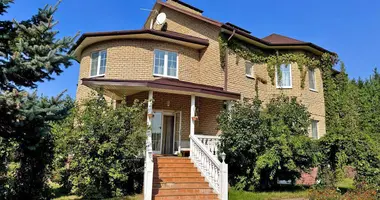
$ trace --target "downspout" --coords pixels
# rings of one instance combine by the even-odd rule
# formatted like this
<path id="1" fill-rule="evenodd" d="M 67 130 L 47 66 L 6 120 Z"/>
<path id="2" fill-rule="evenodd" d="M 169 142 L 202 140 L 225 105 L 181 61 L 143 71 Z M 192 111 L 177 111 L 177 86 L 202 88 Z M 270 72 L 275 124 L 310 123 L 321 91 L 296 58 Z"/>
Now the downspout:
<path id="1" fill-rule="evenodd" d="M 225 51 L 224 54 L 225 52 L 224 61 L 225 64 L 224 69 L 225 74 L 224 83 L 224 90 L 227 91 L 228 87 L 228 60 L 229 50 L 227 47 Z M 235 34 L 236 33 L 236 29 L 234 29 L 230 37 L 228 38 L 227 43 L 230 41 Z"/>

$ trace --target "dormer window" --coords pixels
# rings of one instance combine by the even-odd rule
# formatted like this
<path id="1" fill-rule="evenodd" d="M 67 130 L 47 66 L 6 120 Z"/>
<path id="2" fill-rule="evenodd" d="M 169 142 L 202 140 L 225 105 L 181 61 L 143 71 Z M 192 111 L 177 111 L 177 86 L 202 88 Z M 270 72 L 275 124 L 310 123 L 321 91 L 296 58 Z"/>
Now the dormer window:
<path id="1" fill-rule="evenodd" d="M 92 53 L 91 56 L 91 67 L 90 76 L 93 77 L 100 76 L 104 76 L 105 74 L 106 67 L 107 51 L 105 50 L 101 50 L 103 51 L 97 51 Z"/>
<path id="2" fill-rule="evenodd" d="M 178 56 L 176 52 L 172 52 L 161 50 L 155 50 L 154 53 L 154 64 L 153 75 L 156 76 L 162 76 L 166 77 L 177 78 L 178 76 Z"/>
<path id="3" fill-rule="evenodd" d="M 281 72 L 277 73 L 277 67 L 276 70 L 276 82 L 277 88 L 292 88 L 292 79 L 291 68 L 291 64 L 282 64 L 280 67 L 280 71 Z M 280 74 L 280 78 L 279 76 Z"/>

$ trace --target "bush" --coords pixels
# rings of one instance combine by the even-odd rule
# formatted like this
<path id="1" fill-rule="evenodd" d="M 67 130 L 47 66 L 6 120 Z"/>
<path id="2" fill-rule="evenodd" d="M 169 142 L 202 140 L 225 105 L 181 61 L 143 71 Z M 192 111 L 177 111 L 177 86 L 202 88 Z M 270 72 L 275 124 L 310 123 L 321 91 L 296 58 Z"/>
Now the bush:
<path id="1" fill-rule="evenodd" d="M 250 190 L 254 189 L 259 190 L 268 189 L 276 186 L 278 179 L 295 181 L 300 175 L 301 170 L 308 171 L 315 163 L 317 159 L 316 146 L 315 142 L 308 137 L 308 131 L 310 115 L 305 107 L 297 102 L 295 98 L 281 96 L 273 100 L 263 108 L 261 100 L 255 99 L 252 101 L 236 102 L 230 111 L 227 110 L 221 113 L 218 119 L 219 126 L 223 133 L 221 136 L 221 148 L 226 154 L 226 161 L 231 169 L 229 174 L 230 176 L 230 183 L 238 189 Z"/>
<path id="2" fill-rule="evenodd" d="M 343 194 L 341 190 L 329 187 L 330 188 L 324 188 L 314 189 L 309 192 L 309 199 L 312 200 L 375 200 L 380 199 L 380 195 L 378 191 L 370 185 L 367 184 L 363 182 L 356 185 L 355 189 L 348 190 L 348 191 Z"/>
<path id="3" fill-rule="evenodd" d="M 334 188 L 326 188 L 324 189 L 315 189 L 310 191 L 309 196 L 309 200 L 338 200 L 341 198 L 341 194 Z"/>
<path id="4" fill-rule="evenodd" d="M 53 126 L 55 135 L 60 141 L 64 141 L 65 144 L 56 147 L 62 149 L 56 153 L 56 171 L 61 173 L 56 173 L 62 185 L 69 187 L 72 185 L 72 192 L 86 198 L 104 198 L 122 196 L 142 191 L 144 160 L 141 156 L 145 146 L 146 128 L 145 118 L 146 116 L 142 104 L 135 104 L 131 107 L 123 106 L 119 106 L 115 109 L 113 105 L 106 102 L 102 94 L 84 101 L 84 105 L 76 107 L 72 112 L 72 116 L 66 120 L 70 121 L 62 122 Z"/>

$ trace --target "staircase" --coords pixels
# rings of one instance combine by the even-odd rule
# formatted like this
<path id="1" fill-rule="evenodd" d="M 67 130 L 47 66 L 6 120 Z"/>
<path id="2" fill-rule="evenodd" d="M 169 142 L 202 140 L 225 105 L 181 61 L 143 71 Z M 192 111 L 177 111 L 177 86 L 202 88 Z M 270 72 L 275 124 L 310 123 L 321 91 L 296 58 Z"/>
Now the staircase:
<path id="1" fill-rule="evenodd" d="M 218 195 L 214 191 L 209 185 L 204 178 L 191 161 L 190 158 L 178 157 L 159 157 L 155 156 L 153 160 L 154 160 L 154 168 L 153 185 L 152 196 L 154 200 L 196 200 L 211 199 L 215 200 L 218 199 Z"/>

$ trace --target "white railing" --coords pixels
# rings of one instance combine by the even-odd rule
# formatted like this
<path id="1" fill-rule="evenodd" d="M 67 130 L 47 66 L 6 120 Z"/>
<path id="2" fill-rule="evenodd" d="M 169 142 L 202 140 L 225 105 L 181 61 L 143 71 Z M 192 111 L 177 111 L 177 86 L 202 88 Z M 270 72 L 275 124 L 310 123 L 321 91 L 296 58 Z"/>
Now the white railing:
<path id="1" fill-rule="evenodd" d="M 219 136 L 215 136 L 201 135 L 195 135 L 211 153 L 212 154 L 217 158 L 218 156 L 218 150 L 219 138 L 220 140 Z"/>
<path id="2" fill-rule="evenodd" d="M 192 161 L 201 173 L 206 179 L 214 190 L 218 195 L 220 199 L 224 200 L 228 200 L 228 165 L 224 162 L 225 156 L 224 152 L 222 155 L 222 163 L 217 158 L 217 154 L 215 155 L 208 149 L 206 145 L 202 143 L 201 139 L 194 135 L 190 135 L 190 156 Z"/>

